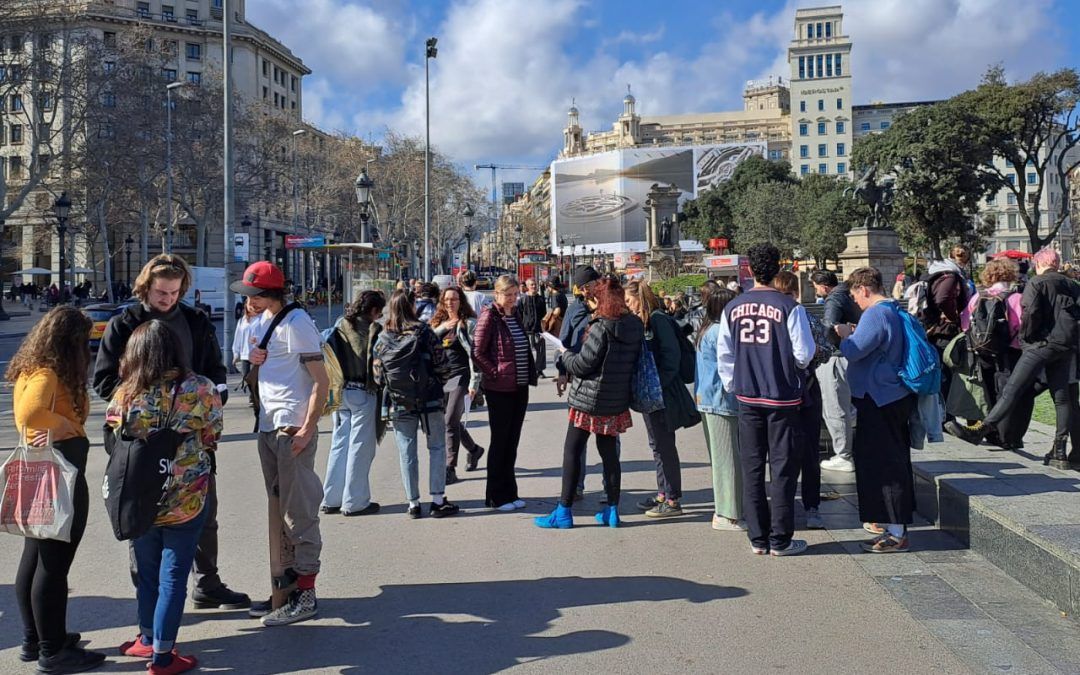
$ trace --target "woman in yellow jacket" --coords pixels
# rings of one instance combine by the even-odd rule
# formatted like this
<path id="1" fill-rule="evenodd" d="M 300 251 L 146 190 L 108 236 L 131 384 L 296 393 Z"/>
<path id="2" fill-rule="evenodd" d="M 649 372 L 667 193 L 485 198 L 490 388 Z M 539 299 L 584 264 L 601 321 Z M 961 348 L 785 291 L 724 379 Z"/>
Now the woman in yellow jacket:
<path id="1" fill-rule="evenodd" d="M 41 447 L 50 442 L 78 471 L 73 494 L 74 518 L 69 542 L 26 538 L 16 578 L 15 589 L 24 627 L 21 660 L 38 662 L 38 671 L 44 673 L 74 673 L 92 669 L 104 663 L 105 655 L 79 648 L 80 634 L 67 632 L 68 573 L 86 526 L 89 502 L 85 473 L 89 444 L 84 428 L 89 410 L 87 379 L 90 359 L 89 338 L 92 322 L 84 313 L 72 307 L 62 306 L 49 311 L 32 329 L 9 364 L 5 378 L 14 384 L 13 401 L 16 428 L 32 445 Z"/>

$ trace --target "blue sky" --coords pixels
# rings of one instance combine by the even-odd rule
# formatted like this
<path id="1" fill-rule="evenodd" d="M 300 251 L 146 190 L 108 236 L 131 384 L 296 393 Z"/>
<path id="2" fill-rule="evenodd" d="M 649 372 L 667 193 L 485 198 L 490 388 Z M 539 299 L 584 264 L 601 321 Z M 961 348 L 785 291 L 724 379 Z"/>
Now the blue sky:
<path id="1" fill-rule="evenodd" d="M 738 110 L 745 81 L 773 74 L 788 76 L 785 51 L 792 34 L 795 7 L 837 3 L 796 0 L 664 0 L 303 0 L 250 0 L 247 18 L 285 43 L 314 70 L 304 83 L 306 118 L 327 129 L 346 130 L 377 141 L 387 127 L 413 134 L 423 134 L 423 44 L 428 35 L 439 36 L 439 58 L 431 63 L 432 143 L 464 167 L 476 163 L 547 164 L 561 146 L 566 110 L 575 97 L 586 130 L 611 128 L 629 82 L 642 115 Z M 856 102 L 939 99 L 973 86 L 990 63 L 1003 62 L 1012 79 L 1068 65 L 1080 66 L 1080 2 L 1057 0 L 854 0 L 843 3 L 846 31 L 855 43 L 851 62 Z M 499 179 L 532 180 L 535 172 L 509 173 Z"/>

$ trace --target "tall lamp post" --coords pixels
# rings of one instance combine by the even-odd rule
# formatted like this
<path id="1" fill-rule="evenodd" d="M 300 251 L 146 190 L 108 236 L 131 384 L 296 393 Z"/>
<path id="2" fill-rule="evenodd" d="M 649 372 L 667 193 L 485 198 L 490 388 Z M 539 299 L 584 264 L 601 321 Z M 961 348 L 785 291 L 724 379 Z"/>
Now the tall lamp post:
<path id="1" fill-rule="evenodd" d="M 465 263 L 465 270 L 471 270 L 471 241 L 473 233 L 473 218 L 475 213 L 470 203 L 466 202 L 465 206 L 462 212 L 465 223 L 464 233 L 467 245 Z"/>
<path id="2" fill-rule="evenodd" d="M 424 201 L 424 279 L 429 281 L 431 277 L 430 260 L 430 247 L 431 243 L 430 228 L 430 103 L 429 80 L 429 61 L 437 57 L 437 38 L 431 37 L 426 40 L 425 65 L 425 166 Z"/>
<path id="3" fill-rule="evenodd" d="M 135 242 L 130 233 L 125 240 L 126 263 L 125 267 L 126 281 L 126 285 L 130 287 L 131 283 L 131 260 L 132 248 Z"/>
<path id="4" fill-rule="evenodd" d="M 167 209 L 166 224 L 166 238 L 165 245 L 167 253 L 172 253 L 174 230 L 173 185 L 172 156 L 172 91 L 186 85 L 184 82 L 173 82 L 166 85 L 167 109 L 166 144 L 166 205 Z"/>
<path id="5" fill-rule="evenodd" d="M 294 234 L 299 234 L 299 199 L 298 182 L 297 142 L 299 137 L 307 132 L 306 129 L 297 129 L 292 132 L 292 198 L 293 204 L 292 225 Z M 306 283 L 306 276 L 303 270 L 303 263 L 300 262 L 300 277 L 302 285 Z M 294 256 L 299 256 L 299 260 L 303 261 L 304 251 L 294 251 Z M 293 270 L 294 278 L 297 270 Z"/>
<path id="6" fill-rule="evenodd" d="M 9 315 L 6 312 L 3 307 L 3 284 L 0 282 L 0 321 L 5 321 L 10 319 Z M 6 221 L 0 218 L 0 245 L 2 245 L 3 236 L 4 236 Z M 2 179 L 3 170 L 0 170 L 0 179 Z M 2 266 L 2 255 L 0 255 L 0 266 Z M 12 288 L 14 288 L 14 284 L 12 282 Z"/>
<path id="7" fill-rule="evenodd" d="M 355 182 L 355 190 L 357 199 L 360 209 L 361 229 L 360 238 L 360 243 L 366 243 L 368 235 L 369 208 L 371 203 L 370 199 L 371 191 L 375 184 L 373 180 L 368 176 L 366 166 L 361 171 Z"/>
<path id="8" fill-rule="evenodd" d="M 65 287 L 65 271 L 67 264 L 65 249 L 65 237 L 67 230 L 67 222 L 69 217 L 72 204 L 65 191 L 60 196 L 54 204 L 54 211 L 57 218 L 57 231 L 59 238 L 59 293 L 60 301 L 63 303 Z"/>
<path id="9" fill-rule="evenodd" d="M 519 222 L 514 225 L 514 235 L 516 255 L 515 260 L 515 270 L 516 276 L 520 278 L 521 274 L 521 264 L 520 257 L 523 231 L 522 224 Z"/>

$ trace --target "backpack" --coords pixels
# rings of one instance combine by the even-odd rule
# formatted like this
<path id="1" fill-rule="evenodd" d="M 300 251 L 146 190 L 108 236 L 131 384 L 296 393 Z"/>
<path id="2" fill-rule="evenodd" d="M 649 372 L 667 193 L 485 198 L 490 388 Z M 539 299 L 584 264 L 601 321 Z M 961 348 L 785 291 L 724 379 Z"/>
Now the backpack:
<path id="1" fill-rule="evenodd" d="M 916 317 L 900 309 L 898 305 L 893 304 L 894 309 L 901 320 L 904 340 L 904 360 L 898 376 L 902 383 L 911 391 L 921 396 L 939 393 L 941 382 L 941 366 L 938 353 L 928 341 L 922 324 Z"/>
<path id="2" fill-rule="evenodd" d="M 905 292 L 904 296 L 907 300 L 907 312 L 913 316 L 920 317 L 925 313 L 928 305 L 928 283 L 924 280 L 920 280 L 911 285 Z"/>
<path id="3" fill-rule="evenodd" d="M 187 435 L 169 428 L 182 382 L 178 380 L 175 385 L 168 415 L 162 427 L 143 438 L 134 438 L 123 433 L 123 426 L 114 432 L 106 434 L 106 447 L 109 457 L 102 486 L 103 497 L 114 536 L 119 540 L 133 540 L 144 534 L 153 527 L 172 474 L 172 465 L 179 447 Z"/>
<path id="4" fill-rule="evenodd" d="M 372 363 L 373 376 L 376 385 L 384 389 L 393 402 L 408 411 L 423 411 L 429 401 L 433 369 L 430 356 L 425 347 L 426 327 L 422 325 L 402 333 L 380 332 L 375 345 Z"/>
<path id="5" fill-rule="evenodd" d="M 344 393 L 345 384 L 343 371 L 338 358 L 332 346 L 324 339 L 321 344 L 324 366 L 328 376 L 329 383 L 327 397 L 321 415 L 326 416 L 336 411 L 340 408 Z M 336 329 L 327 329 L 332 331 Z"/>
<path id="6" fill-rule="evenodd" d="M 654 312 L 653 317 L 660 316 L 670 323 L 672 329 L 677 336 L 680 350 L 679 375 L 684 384 L 693 384 L 696 376 L 696 354 L 695 349 L 688 336 L 679 322 L 666 314 Z"/>
<path id="7" fill-rule="evenodd" d="M 969 348 L 983 364 L 990 365 L 997 363 L 1006 354 L 1011 342 L 1007 312 L 1007 299 L 1011 292 L 998 295 L 981 294 L 971 315 L 970 323 L 967 333 Z"/>

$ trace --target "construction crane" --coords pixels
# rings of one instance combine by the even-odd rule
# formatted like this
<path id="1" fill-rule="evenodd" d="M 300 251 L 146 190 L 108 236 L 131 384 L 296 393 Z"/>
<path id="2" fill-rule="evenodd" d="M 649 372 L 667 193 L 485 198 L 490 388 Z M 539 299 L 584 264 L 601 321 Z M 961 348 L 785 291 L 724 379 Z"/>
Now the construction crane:
<path id="1" fill-rule="evenodd" d="M 492 164 L 477 164 L 473 167 L 477 170 L 486 169 L 491 169 L 491 182 L 492 190 L 491 199 L 495 218 L 497 219 L 499 208 L 497 188 L 497 170 L 534 170 L 543 171 L 548 169 L 548 166 L 530 166 L 514 165 Z"/>

